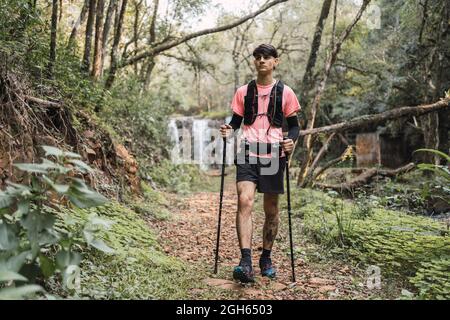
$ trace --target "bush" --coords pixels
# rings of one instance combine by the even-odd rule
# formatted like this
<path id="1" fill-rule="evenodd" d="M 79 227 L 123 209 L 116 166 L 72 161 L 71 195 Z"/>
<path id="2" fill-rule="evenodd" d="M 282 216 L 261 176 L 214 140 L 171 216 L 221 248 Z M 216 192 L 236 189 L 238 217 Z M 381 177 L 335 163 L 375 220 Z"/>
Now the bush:
<path id="1" fill-rule="evenodd" d="M 98 232 L 104 227 L 109 227 L 109 223 L 94 216 L 90 216 L 83 225 L 76 229 L 71 228 L 70 216 L 62 215 L 46 206 L 56 207 L 58 203 L 67 201 L 75 207 L 84 208 L 92 207 L 105 203 L 107 199 L 87 187 L 83 180 L 76 176 L 90 172 L 91 168 L 81 161 L 79 155 L 71 152 L 65 152 L 53 147 L 43 146 L 46 158 L 39 164 L 14 164 L 17 168 L 32 174 L 27 185 L 8 182 L 8 186 L 5 191 L 0 191 L 0 289 L 0 298 L 12 299 L 26 296 L 43 290 L 41 286 L 34 284 L 59 274 L 63 277 L 63 287 L 73 292 L 75 288 L 77 275 L 79 271 L 78 266 L 82 258 L 76 249 L 86 244 L 105 252 L 113 252 L 98 236 Z M 22 285 L 25 283 L 33 283 L 30 285 Z"/>
<path id="2" fill-rule="evenodd" d="M 149 173 L 155 183 L 164 188 L 170 192 L 174 192 L 182 194 L 185 194 L 191 191 L 194 185 L 199 183 L 201 178 L 201 174 L 199 168 L 195 165 L 179 164 L 175 164 L 168 160 L 164 159 L 158 166 L 155 166 L 150 169 Z"/>
<path id="3" fill-rule="evenodd" d="M 419 164 L 418 166 L 420 170 L 427 172 L 431 172 L 435 174 L 435 180 L 433 184 L 427 186 L 427 195 L 431 196 L 431 194 L 435 197 L 439 198 L 449 204 L 450 204 L 450 187 L 449 189 L 450 181 L 450 167 L 445 165 L 425 164 Z M 450 156 L 444 153 L 437 150 L 429 149 L 420 149 L 415 152 L 426 152 L 433 153 L 439 156 L 450 165 Z"/>

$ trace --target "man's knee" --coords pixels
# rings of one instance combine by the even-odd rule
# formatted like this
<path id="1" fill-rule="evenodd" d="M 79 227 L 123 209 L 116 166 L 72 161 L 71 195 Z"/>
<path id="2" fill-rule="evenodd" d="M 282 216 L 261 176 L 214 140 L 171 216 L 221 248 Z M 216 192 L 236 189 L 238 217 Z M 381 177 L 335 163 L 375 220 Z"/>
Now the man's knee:
<path id="1" fill-rule="evenodd" d="M 243 193 L 239 195 L 239 208 L 243 209 L 247 209 L 252 208 L 254 201 L 254 195 L 246 193 Z"/>

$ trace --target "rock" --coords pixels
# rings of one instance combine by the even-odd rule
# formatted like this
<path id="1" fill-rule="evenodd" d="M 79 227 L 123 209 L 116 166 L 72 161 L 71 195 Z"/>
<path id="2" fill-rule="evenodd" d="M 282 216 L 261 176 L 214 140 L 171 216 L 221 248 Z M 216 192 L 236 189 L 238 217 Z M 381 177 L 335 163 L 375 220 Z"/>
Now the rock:
<path id="1" fill-rule="evenodd" d="M 89 139 L 94 137 L 95 136 L 95 132 L 91 130 L 85 130 L 83 133 L 83 135 L 84 137 Z"/>
<path id="2" fill-rule="evenodd" d="M 88 155 L 91 155 L 96 156 L 96 152 L 92 149 L 88 147 L 86 147 L 86 151 Z"/>
<path id="3" fill-rule="evenodd" d="M 274 284 L 273 282 L 272 288 L 273 290 L 278 291 L 285 290 L 287 287 L 288 286 L 282 283 L 276 282 Z"/>
<path id="4" fill-rule="evenodd" d="M 230 280 L 223 279 L 207 278 L 202 281 L 208 285 L 216 287 L 223 289 L 230 290 L 239 290 L 243 287 L 241 285 Z"/>
<path id="5" fill-rule="evenodd" d="M 337 290 L 336 289 L 336 287 L 331 285 L 329 285 L 325 286 L 319 287 L 319 292 L 323 293 L 333 291 Z"/>

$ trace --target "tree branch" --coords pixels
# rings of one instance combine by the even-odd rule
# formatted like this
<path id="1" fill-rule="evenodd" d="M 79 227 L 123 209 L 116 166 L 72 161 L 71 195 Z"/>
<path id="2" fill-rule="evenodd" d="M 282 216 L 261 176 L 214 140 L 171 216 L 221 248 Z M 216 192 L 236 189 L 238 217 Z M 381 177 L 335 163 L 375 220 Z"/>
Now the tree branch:
<path id="1" fill-rule="evenodd" d="M 417 116 L 444 109 L 450 108 L 450 96 L 433 104 L 428 105 L 410 106 L 398 108 L 373 115 L 366 115 L 354 118 L 350 120 L 327 126 L 300 131 L 299 136 L 314 135 L 320 133 L 339 132 L 364 126 L 368 124 L 375 124 L 406 116 Z"/>
<path id="2" fill-rule="evenodd" d="M 411 170 L 415 167 L 414 163 L 411 163 L 399 168 L 391 170 L 380 170 L 376 168 L 372 168 L 367 170 L 349 182 L 340 184 L 328 184 L 316 183 L 315 186 L 322 188 L 327 188 L 342 192 L 342 191 L 346 191 L 351 192 L 351 190 L 364 185 L 368 183 L 376 176 L 380 175 L 382 176 L 395 177 L 398 175 L 403 174 Z"/>
<path id="3" fill-rule="evenodd" d="M 124 67 L 132 64 L 143 59 L 150 57 L 172 48 L 176 46 L 192 39 L 198 37 L 209 34 L 216 33 L 230 29 L 231 29 L 253 18 L 266 11 L 270 8 L 280 3 L 286 2 L 289 0 L 275 0 L 265 5 L 255 12 L 251 13 L 246 16 L 231 23 L 226 25 L 214 28 L 210 28 L 195 32 L 192 33 L 180 38 L 165 42 L 131 58 L 121 62 L 118 67 Z"/>

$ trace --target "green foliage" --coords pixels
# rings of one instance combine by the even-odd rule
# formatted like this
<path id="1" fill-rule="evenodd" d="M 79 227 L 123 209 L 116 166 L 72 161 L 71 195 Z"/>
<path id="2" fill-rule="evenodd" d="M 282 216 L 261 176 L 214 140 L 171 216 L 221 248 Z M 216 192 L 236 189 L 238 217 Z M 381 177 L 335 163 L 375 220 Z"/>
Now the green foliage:
<path id="1" fill-rule="evenodd" d="M 201 175 L 199 169 L 196 165 L 179 164 L 175 164 L 168 160 L 164 159 L 158 166 L 155 166 L 150 169 L 149 173 L 155 183 L 164 188 L 168 191 L 183 194 L 190 192 L 195 185 L 200 183 Z"/>
<path id="2" fill-rule="evenodd" d="M 418 165 L 418 166 L 420 170 L 425 171 L 431 171 L 437 174 L 438 177 L 442 177 L 447 183 L 450 182 L 450 172 L 449 168 L 443 165 L 421 164 Z M 441 157 L 445 160 L 450 163 L 450 156 L 442 152 L 437 150 L 427 149 L 420 149 L 415 152 L 428 152 L 433 153 Z"/>
<path id="3" fill-rule="evenodd" d="M 0 52 L 4 53 L 12 59 L 10 60 L 17 61 L 17 57 L 25 58 L 25 52 L 31 55 L 35 52 L 36 46 L 41 47 L 41 42 L 42 40 L 41 33 L 37 31 L 46 27 L 41 17 L 41 13 L 39 10 L 32 7 L 29 1 L 15 0 L 7 0 L 5 1 L 1 1 L 0 6 Z"/>
<path id="4" fill-rule="evenodd" d="M 415 276 L 410 280 L 418 290 L 419 297 L 426 299 L 432 299 L 434 298 L 444 300 L 448 300 L 450 297 L 450 256 L 439 258 L 426 262 L 422 262 L 420 267 L 417 271 Z"/>
<path id="5" fill-rule="evenodd" d="M 170 88 L 165 87 L 164 83 L 159 83 L 157 87 L 151 87 L 149 91 L 142 92 L 141 83 L 136 79 L 132 78 L 127 80 L 119 81 L 112 90 L 101 113 L 101 117 L 118 133 L 118 137 L 125 146 L 130 147 L 141 163 L 142 173 L 146 173 L 148 167 L 158 162 L 164 157 L 168 157 L 170 146 L 170 142 L 167 132 L 168 118 L 174 107 L 180 103 L 170 94 Z"/>
<path id="6" fill-rule="evenodd" d="M 435 173 L 435 179 L 432 186 L 427 186 L 428 190 L 432 188 L 433 190 L 433 196 L 438 197 L 449 204 L 450 204 L 450 167 L 445 165 L 429 164 L 424 163 L 417 166 L 422 171 L 427 171 Z M 440 151 L 431 149 L 420 149 L 415 152 L 428 152 L 433 153 L 437 155 L 442 158 L 450 164 L 450 156 Z"/>
<path id="7" fill-rule="evenodd" d="M 110 202 L 102 206 L 85 209 L 63 209 L 64 214 L 70 216 L 73 220 L 72 228 L 76 230 L 86 223 L 91 215 L 97 216 L 112 222 L 109 232 L 103 231 L 98 236 L 106 241 L 115 252 L 114 256 L 101 254 L 97 251 L 84 247 L 80 248 L 85 258 L 80 264 L 81 272 L 81 282 L 76 293 L 79 298 L 108 299 L 179 299 L 188 296 L 188 289 L 199 280 L 194 280 L 191 272 L 178 260 L 165 254 L 157 241 L 157 237 L 150 227 L 149 223 L 139 214 L 116 202 Z M 51 291 L 63 294 L 58 283 L 50 283 Z"/>
<path id="8" fill-rule="evenodd" d="M 299 194 L 292 196 L 303 198 L 301 208 L 296 202 L 293 208 L 302 213 L 305 225 L 304 230 L 310 237 L 334 252 L 339 252 L 366 264 L 375 264 L 380 267 L 384 275 L 410 279 L 412 284 L 427 297 L 446 297 L 450 296 L 448 273 L 441 273 L 447 264 L 447 260 L 450 255 L 450 237 L 445 225 L 428 218 L 416 216 L 410 216 L 400 212 L 374 208 L 372 213 L 363 219 L 354 217 L 355 208 L 353 204 L 332 198 L 319 192 L 308 190 L 302 190 Z M 429 268 L 426 263 L 434 266 Z M 438 287 L 442 289 L 435 290 Z"/>
<path id="9" fill-rule="evenodd" d="M 169 202 L 164 196 L 163 192 L 152 189 L 147 183 L 141 182 L 141 187 L 143 195 L 143 199 L 127 199 L 126 202 L 129 207 L 135 212 L 140 214 L 145 217 L 149 217 L 158 220 L 169 220 L 171 216 L 169 209 Z"/>
<path id="10" fill-rule="evenodd" d="M 107 200 L 103 196 L 92 190 L 77 175 L 92 172 L 91 168 L 81 161 L 78 154 L 63 151 L 55 147 L 43 146 L 45 156 L 40 164 L 32 163 L 14 164 L 17 168 L 31 174 L 28 185 L 19 184 L 8 182 L 8 186 L 5 191 L 0 191 L 0 280 L 6 288 L 0 290 L 0 297 L 6 298 L 23 297 L 38 291 L 42 291 L 42 287 L 34 285 L 28 286 L 19 285 L 26 281 L 32 283 L 44 278 L 50 278 L 59 271 L 63 279 L 63 286 L 70 290 L 74 289 L 72 284 L 82 257 L 75 248 L 86 243 L 91 246 L 108 253 L 114 252 L 96 235 L 104 228 L 108 228 L 110 223 L 93 216 L 76 232 L 68 232 L 63 226 L 70 226 L 70 216 L 62 217 L 44 205 L 67 199 L 74 206 L 81 208 L 86 208 L 104 204 Z M 56 219 L 65 219 L 66 223 L 58 227 L 56 223 Z"/>

